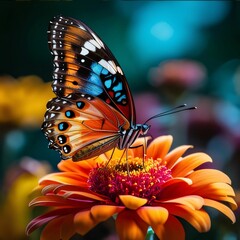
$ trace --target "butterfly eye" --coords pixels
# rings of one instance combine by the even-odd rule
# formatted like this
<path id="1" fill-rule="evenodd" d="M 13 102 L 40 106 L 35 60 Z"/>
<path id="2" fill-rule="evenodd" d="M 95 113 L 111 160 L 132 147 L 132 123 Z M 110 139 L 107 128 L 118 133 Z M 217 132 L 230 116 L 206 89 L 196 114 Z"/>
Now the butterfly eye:
<path id="1" fill-rule="evenodd" d="M 85 105 L 86 104 L 82 101 L 78 101 L 76 104 L 79 109 L 83 109 Z"/>
<path id="2" fill-rule="evenodd" d="M 65 131 L 69 126 L 69 124 L 65 122 L 62 122 L 58 124 L 58 129 L 61 131 Z"/>
<path id="3" fill-rule="evenodd" d="M 68 110 L 65 112 L 65 116 L 68 118 L 74 118 L 75 117 L 75 113 L 71 110 Z"/>

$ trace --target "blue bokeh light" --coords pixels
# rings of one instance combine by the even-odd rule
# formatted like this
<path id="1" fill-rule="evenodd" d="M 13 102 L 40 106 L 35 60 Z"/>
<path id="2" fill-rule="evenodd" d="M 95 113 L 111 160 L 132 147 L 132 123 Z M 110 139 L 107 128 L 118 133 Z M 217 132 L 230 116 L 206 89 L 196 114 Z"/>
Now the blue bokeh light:
<path id="1" fill-rule="evenodd" d="M 229 6 L 227 2 L 211 2 L 210 4 L 202 1 L 178 1 L 173 2 L 149 2 L 148 4 L 144 3 L 141 8 L 137 9 L 132 16 L 132 21 L 129 30 L 129 40 L 130 48 L 134 50 L 139 60 L 144 62 L 160 60 L 168 58 L 175 58 L 182 57 L 187 54 L 190 55 L 195 56 L 203 50 L 208 38 L 203 33 L 203 27 L 217 23 L 225 17 L 229 10 Z"/>

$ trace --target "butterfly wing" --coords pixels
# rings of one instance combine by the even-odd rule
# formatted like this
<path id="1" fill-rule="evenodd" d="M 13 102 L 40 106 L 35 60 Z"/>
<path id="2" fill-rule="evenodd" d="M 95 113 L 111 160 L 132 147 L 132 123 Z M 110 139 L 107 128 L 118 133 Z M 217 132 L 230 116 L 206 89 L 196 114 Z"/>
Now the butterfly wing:
<path id="1" fill-rule="evenodd" d="M 57 97 L 49 101 L 47 105 L 48 110 L 47 110 L 42 128 L 49 141 L 49 147 L 59 151 L 61 154 L 63 159 L 71 158 L 72 157 L 74 161 L 91 158 L 109 150 L 116 146 L 120 136 L 119 127 L 130 128 L 129 123 L 119 112 L 99 98 L 84 94 L 78 95 L 69 94 L 68 97 Z"/>
<path id="2" fill-rule="evenodd" d="M 97 35 L 88 27 L 84 23 L 68 17 L 58 16 L 51 21 L 49 27 L 49 47 L 54 57 L 53 90 L 57 96 L 61 97 L 73 93 L 79 93 L 88 94 L 101 99 L 119 112 L 129 121 L 131 125 L 135 125 L 135 107 L 129 87 L 123 72 L 114 56 L 108 48 Z"/>

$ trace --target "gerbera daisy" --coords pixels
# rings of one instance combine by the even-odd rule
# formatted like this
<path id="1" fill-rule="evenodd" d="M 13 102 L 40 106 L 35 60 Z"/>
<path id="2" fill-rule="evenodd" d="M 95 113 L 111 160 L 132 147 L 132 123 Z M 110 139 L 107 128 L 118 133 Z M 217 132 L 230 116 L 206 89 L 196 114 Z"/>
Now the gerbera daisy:
<path id="1" fill-rule="evenodd" d="M 31 201 L 30 206 L 45 206 L 50 208 L 46 213 L 32 220 L 27 227 L 28 234 L 46 223 L 41 235 L 41 239 L 48 240 L 67 240 L 76 233 L 84 235 L 99 223 L 104 221 L 115 215 L 116 230 L 120 239 L 125 240 L 135 239 L 140 240 L 145 238 L 148 228 L 151 227 L 160 240 L 185 240 L 185 232 L 179 218 L 184 219 L 200 232 L 205 232 L 209 230 L 211 225 L 210 217 L 203 207 L 207 206 L 215 208 L 224 214 L 234 223 L 235 217 L 231 209 L 237 208 L 234 198 L 234 194 L 229 177 L 222 172 L 214 169 L 199 168 L 202 164 L 213 161 L 207 154 L 199 152 L 184 156 L 183 155 L 191 146 L 180 146 L 169 152 L 173 138 L 169 136 L 164 136 L 154 139 L 147 149 L 146 154 L 143 161 L 142 148 L 133 148 L 128 151 L 127 158 L 120 158 L 127 155 L 116 149 L 112 155 L 111 151 L 101 155 L 96 159 L 77 162 L 66 160 L 59 163 L 58 167 L 61 172 L 48 175 L 42 178 L 38 184 L 42 194 Z M 143 139 L 138 139 L 136 144 L 140 143 Z"/>

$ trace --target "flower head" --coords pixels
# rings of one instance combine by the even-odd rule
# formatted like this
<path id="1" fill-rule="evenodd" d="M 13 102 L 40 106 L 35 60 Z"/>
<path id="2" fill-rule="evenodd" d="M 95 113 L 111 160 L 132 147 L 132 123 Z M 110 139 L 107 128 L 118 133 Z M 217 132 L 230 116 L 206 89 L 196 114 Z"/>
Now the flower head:
<path id="1" fill-rule="evenodd" d="M 162 240 L 185 239 L 185 232 L 179 218 L 184 219 L 200 232 L 209 231 L 211 223 L 210 218 L 204 207 L 206 206 L 215 208 L 227 216 L 234 223 L 235 217 L 231 209 L 235 209 L 234 192 L 230 185 L 231 181 L 223 172 L 212 169 L 198 168 L 201 164 L 212 161 L 210 157 L 203 153 L 196 153 L 185 156 L 182 155 L 192 146 L 181 146 L 169 152 L 172 142 L 172 136 L 163 136 L 152 141 L 148 148 L 144 160 L 141 147 L 128 150 L 127 160 L 123 151 L 115 150 L 110 162 L 111 151 L 101 155 L 96 159 L 78 162 L 68 160 L 60 162 L 58 166 L 61 172 L 48 175 L 41 179 L 39 187 L 42 191 L 42 195 L 35 198 L 29 205 L 34 206 L 49 206 L 48 212 L 32 220 L 27 227 L 28 235 L 37 228 L 45 224 L 41 239 L 50 240 L 68 239 L 76 233 L 83 235 L 99 223 L 104 221 L 114 215 L 116 216 L 116 229 L 120 239 L 144 239 L 150 225 L 157 236 Z M 143 139 L 138 139 L 138 144 Z"/>

